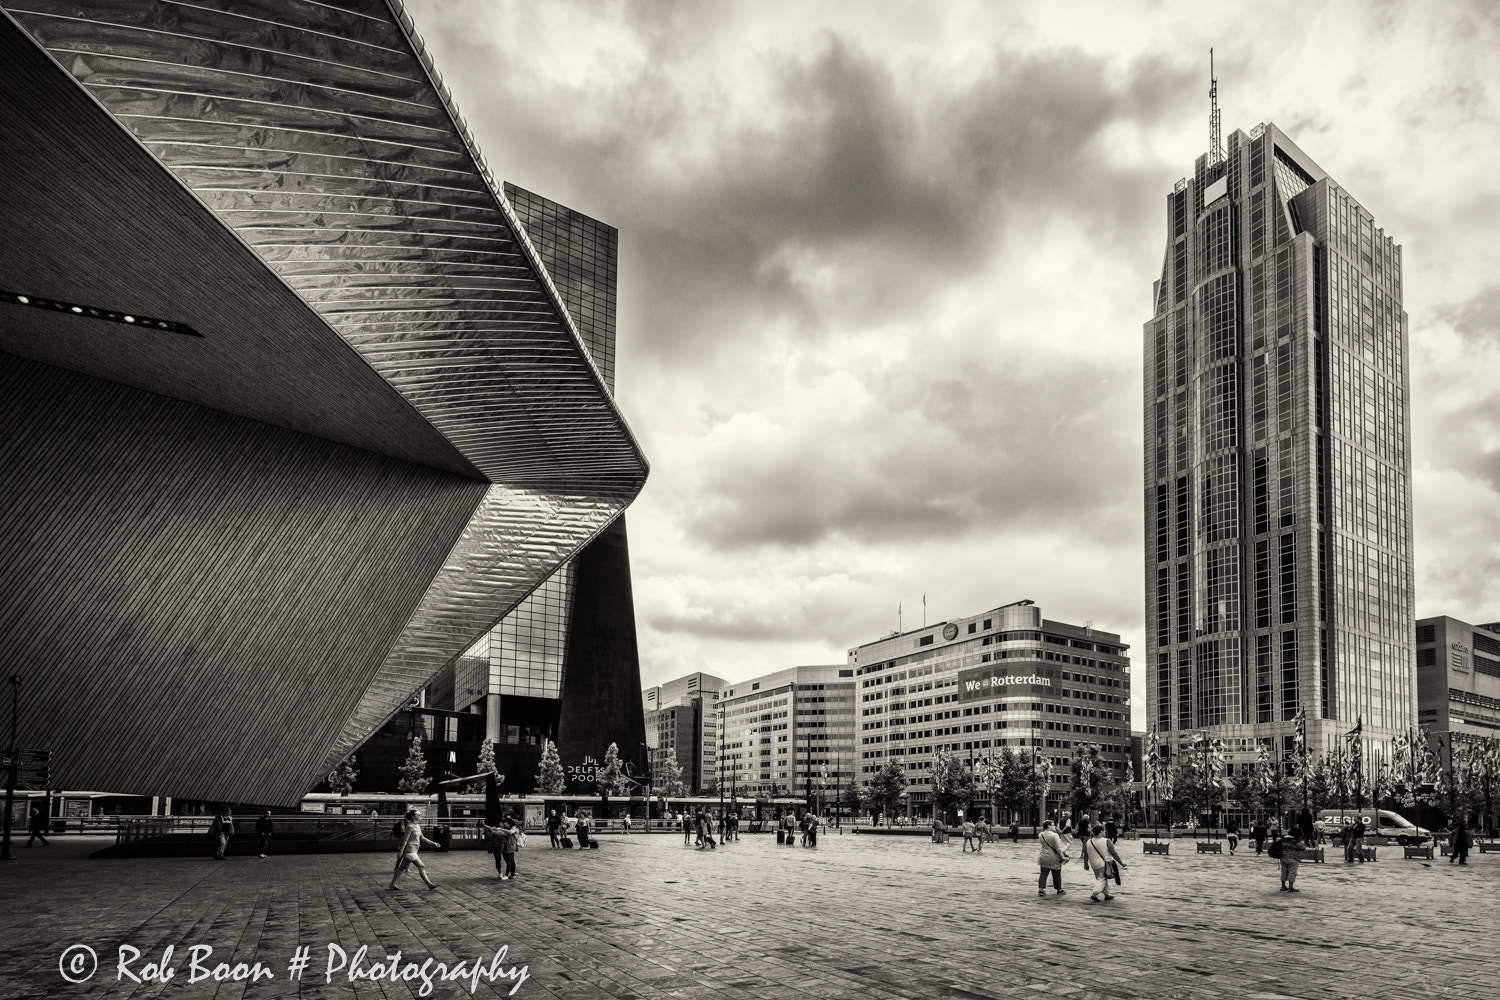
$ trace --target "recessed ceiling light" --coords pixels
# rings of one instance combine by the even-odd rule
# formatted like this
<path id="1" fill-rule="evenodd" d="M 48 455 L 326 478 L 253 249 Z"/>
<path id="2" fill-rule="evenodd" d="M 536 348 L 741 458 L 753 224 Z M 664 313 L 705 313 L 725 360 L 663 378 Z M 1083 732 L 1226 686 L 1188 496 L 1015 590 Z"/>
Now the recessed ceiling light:
<path id="1" fill-rule="evenodd" d="M 143 325 L 170 332 L 201 338 L 202 334 L 186 324 L 178 322 L 133 315 L 98 307 L 87 306 L 0 290 L 0 303 L 9 303 L 67 313 L 138 326 Z"/>

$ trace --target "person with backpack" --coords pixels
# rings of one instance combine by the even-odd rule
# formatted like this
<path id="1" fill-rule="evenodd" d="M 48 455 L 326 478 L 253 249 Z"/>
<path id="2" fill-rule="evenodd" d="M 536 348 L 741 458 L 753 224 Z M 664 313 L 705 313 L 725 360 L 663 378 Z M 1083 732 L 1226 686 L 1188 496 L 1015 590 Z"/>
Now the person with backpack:
<path id="1" fill-rule="evenodd" d="M 411 866 L 415 865 L 422 880 L 429 890 L 436 889 L 437 885 L 428 878 L 424 865 L 419 856 L 420 846 L 425 843 L 437 849 L 440 845 L 424 836 L 415 808 L 406 813 L 404 823 L 400 824 L 402 835 L 395 869 L 389 889 L 393 891 L 398 889 L 397 881 Z"/>
<path id="2" fill-rule="evenodd" d="M 1105 827 L 1096 821 L 1090 828 L 1091 837 L 1084 846 L 1086 860 L 1092 870 L 1095 880 L 1095 886 L 1090 898 L 1094 902 L 1111 900 L 1115 898 L 1109 891 L 1109 884 L 1112 879 L 1118 881 L 1119 877 L 1118 869 L 1128 867 L 1118 853 L 1113 843 L 1105 834 Z"/>
<path id="3" fill-rule="evenodd" d="M 782 824 L 785 836 L 785 842 L 786 846 L 795 846 L 796 842 L 796 832 L 798 825 L 796 818 L 792 810 L 788 810 L 783 817 Z"/>
<path id="4" fill-rule="evenodd" d="M 1061 880 L 1061 868 L 1070 859 L 1063 839 L 1057 831 L 1053 829 L 1053 821 L 1045 820 L 1039 837 L 1040 844 L 1039 859 L 1040 873 L 1038 883 L 1038 896 L 1045 896 L 1046 883 L 1050 872 L 1056 896 L 1065 894 Z"/>
<path id="5" fill-rule="evenodd" d="M 1287 831 L 1286 836 L 1281 836 L 1279 830 L 1274 833 L 1269 855 L 1278 862 L 1280 874 L 1280 891 L 1300 892 L 1294 887 L 1303 851 L 1303 847 L 1299 830 L 1294 828 Z"/>

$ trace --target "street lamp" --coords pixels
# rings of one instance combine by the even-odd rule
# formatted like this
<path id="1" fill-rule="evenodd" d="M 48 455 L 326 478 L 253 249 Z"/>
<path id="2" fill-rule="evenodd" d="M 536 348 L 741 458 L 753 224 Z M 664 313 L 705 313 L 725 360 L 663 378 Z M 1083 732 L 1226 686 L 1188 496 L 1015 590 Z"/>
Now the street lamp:
<path id="1" fill-rule="evenodd" d="M 5 797 L 5 811 L 3 821 L 3 839 L 0 839 L 0 860 L 14 861 L 10 850 L 12 825 L 14 794 L 19 775 L 18 714 L 18 701 L 21 678 L 19 673 L 8 678 L 12 688 L 12 714 L 8 755 L 9 759 L 9 766 L 7 771 Z"/>

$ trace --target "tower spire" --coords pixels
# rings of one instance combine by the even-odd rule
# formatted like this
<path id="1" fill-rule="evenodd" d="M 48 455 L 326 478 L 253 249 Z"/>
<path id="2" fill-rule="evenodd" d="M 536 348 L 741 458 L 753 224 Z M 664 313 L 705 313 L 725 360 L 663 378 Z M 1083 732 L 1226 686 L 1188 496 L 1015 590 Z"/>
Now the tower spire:
<path id="1" fill-rule="evenodd" d="M 1211 134 L 1210 145 L 1210 166 L 1217 167 L 1222 160 L 1220 116 L 1217 101 L 1217 83 L 1213 65 L 1213 49 L 1210 48 L 1210 74 L 1211 78 L 1210 95 L 1211 106 L 1210 125 Z"/>

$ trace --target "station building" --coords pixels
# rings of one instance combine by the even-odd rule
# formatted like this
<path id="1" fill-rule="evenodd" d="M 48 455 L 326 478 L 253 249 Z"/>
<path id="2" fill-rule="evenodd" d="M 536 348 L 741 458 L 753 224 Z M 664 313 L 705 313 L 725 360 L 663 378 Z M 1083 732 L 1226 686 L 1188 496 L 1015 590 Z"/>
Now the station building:
<path id="1" fill-rule="evenodd" d="M 850 650 L 848 663 L 855 671 L 858 701 L 857 779 L 864 785 L 893 758 L 904 766 L 908 783 L 907 810 L 911 817 L 931 816 L 931 772 L 940 749 L 978 761 L 1004 747 L 1037 749 L 1053 763 L 1053 779 L 1045 810 L 1052 816 L 1062 808 L 1068 791 L 1068 764 L 1075 744 L 1097 743 L 1114 781 L 1131 781 L 1131 734 L 1129 726 L 1130 662 L 1119 634 L 1044 619 L 1033 601 L 1024 600 L 975 615 L 888 636 Z"/>

